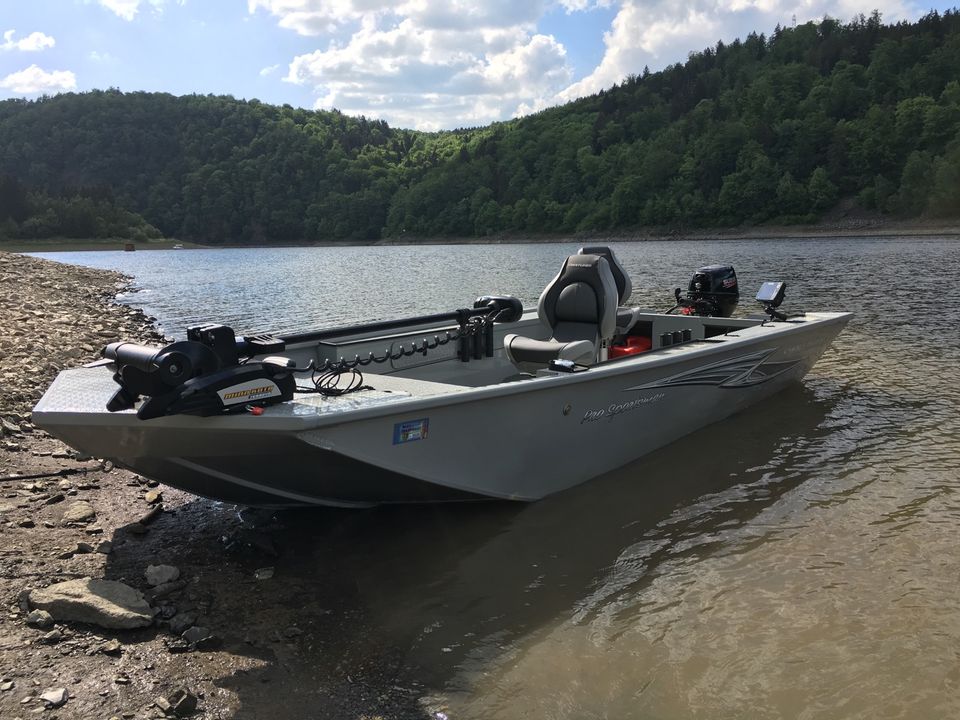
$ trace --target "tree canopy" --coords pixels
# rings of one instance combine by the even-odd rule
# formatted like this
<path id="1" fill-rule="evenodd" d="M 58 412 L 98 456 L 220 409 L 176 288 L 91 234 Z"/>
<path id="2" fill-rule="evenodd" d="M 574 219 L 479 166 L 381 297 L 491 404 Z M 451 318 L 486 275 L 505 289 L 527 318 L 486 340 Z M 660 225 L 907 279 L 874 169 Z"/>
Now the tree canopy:
<path id="1" fill-rule="evenodd" d="M 373 240 L 382 238 L 623 231 L 642 226 L 682 228 L 816 220 L 843 198 L 867 209 L 903 216 L 960 216 L 960 12 L 931 13 L 916 22 L 884 25 L 876 12 L 844 24 L 830 18 L 715 45 L 657 73 L 645 71 L 608 90 L 534 115 L 483 127 L 434 134 L 391 128 L 383 121 L 217 96 L 184 96 L 111 90 L 0 103 L 0 235 L 42 236 L 55 225 L 63 232 L 105 232 L 121 228 L 113 214 L 123 212 L 127 236 L 136 230 L 214 243 Z"/>

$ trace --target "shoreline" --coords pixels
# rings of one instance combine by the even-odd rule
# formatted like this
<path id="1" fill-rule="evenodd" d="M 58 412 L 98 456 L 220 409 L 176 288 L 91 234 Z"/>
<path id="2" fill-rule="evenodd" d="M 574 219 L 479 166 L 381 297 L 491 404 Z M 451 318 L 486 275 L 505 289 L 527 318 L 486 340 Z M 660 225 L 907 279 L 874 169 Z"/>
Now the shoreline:
<path id="1" fill-rule="evenodd" d="M 495 235 L 480 237 L 387 238 L 376 240 L 306 241 L 302 242 L 209 244 L 171 239 L 135 243 L 136 251 L 169 250 L 179 245 L 183 249 L 301 248 L 312 247 L 368 247 L 403 246 L 544 244 L 570 242 L 585 244 L 608 243 L 741 241 L 746 240 L 795 240 L 859 238 L 897 238 L 906 239 L 939 238 L 960 238 L 960 222 L 875 221 L 826 223 L 813 225 L 740 227 L 734 228 L 700 228 L 687 231 L 667 231 L 651 228 L 641 228 L 631 232 L 534 235 Z M 54 241 L 0 241 L 0 252 L 23 253 L 87 251 L 124 251 L 124 240 L 58 240 Z"/>
<path id="2" fill-rule="evenodd" d="M 82 456 L 31 424 L 30 410 L 60 370 L 99 359 L 100 347 L 115 340 L 155 343 L 164 341 L 144 313 L 114 301 L 131 279 L 119 273 L 0 252 L 0 315 L 11 320 L 0 325 L 0 514 L 2 599 L 8 611 L 0 615 L 0 716 L 165 718 L 164 700 L 184 689 L 199 703 L 194 718 L 274 717 L 279 696 L 291 716 L 425 718 L 424 689 L 385 630 L 366 624 L 349 565 L 335 549 L 336 534 L 357 521 L 355 515 L 311 513 L 286 515 L 237 509 L 163 486 L 102 460 Z M 61 618 L 31 619 L 28 592 L 82 577 L 121 582 L 145 597 L 156 616 L 147 627 L 122 631 Z M 180 576 L 161 592 L 145 579 L 148 565 L 174 565 Z M 314 547 L 322 562 L 305 567 L 297 551 L 305 545 Z M 203 643 L 180 637 L 184 630 L 202 635 Z"/>

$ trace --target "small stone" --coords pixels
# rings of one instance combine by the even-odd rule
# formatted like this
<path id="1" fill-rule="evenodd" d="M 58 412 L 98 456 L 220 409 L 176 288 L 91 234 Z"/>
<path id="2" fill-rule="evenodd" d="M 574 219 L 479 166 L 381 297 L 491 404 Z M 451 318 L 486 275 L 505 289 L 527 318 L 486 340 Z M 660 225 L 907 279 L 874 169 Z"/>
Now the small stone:
<path id="1" fill-rule="evenodd" d="M 258 569 L 254 572 L 254 576 L 256 580 L 266 580 L 271 579 L 274 575 L 274 567 L 266 567 Z"/>
<path id="2" fill-rule="evenodd" d="M 45 505 L 50 505 L 59 503 L 65 501 L 65 496 L 61 493 L 57 493 L 47 498 L 44 502 Z"/>
<path id="3" fill-rule="evenodd" d="M 40 697 L 43 702 L 51 707 L 59 707 L 65 704 L 69 698 L 69 692 L 64 688 L 52 688 L 45 691 Z"/>
<path id="4" fill-rule="evenodd" d="M 155 600 L 164 597 L 174 592 L 184 589 L 188 584 L 184 581 L 180 580 L 178 581 L 164 583 L 155 587 L 147 593 L 148 599 Z"/>
<path id="5" fill-rule="evenodd" d="M 0 428 L 3 428 L 0 431 L 0 435 L 7 434 L 16 434 L 20 432 L 20 428 L 16 425 L 10 422 L 5 419 L 0 419 Z"/>
<path id="6" fill-rule="evenodd" d="M 167 715 L 173 711 L 173 707 L 171 703 L 165 698 L 161 697 L 157 697 L 154 701 L 155 706 Z"/>
<path id="7" fill-rule="evenodd" d="M 182 638 L 191 644 L 195 644 L 212 636 L 209 630 L 205 628 L 197 626 L 193 626 L 181 634 Z"/>
<path id="8" fill-rule="evenodd" d="M 122 652 L 122 645 L 118 640 L 112 639 L 100 647 L 99 651 L 104 654 L 112 656 L 119 656 Z"/>
<path id="9" fill-rule="evenodd" d="M 79 542 L 75 552 L 79 554 L 88 554 L 94 552 L 94 546 L 88 543 L 84 542 Z"/>
<path id="10" fill-rule="evenodd" d="M 283 632 L 283 635 L 288 638 L 294 638 L 299 636 L 303 634 L 303 631 L 299 628 L 295 626 L 291 626 L 286 628 Z"/>
<path id="11" fill-rule="evenodd" d="M 29 612 L 26 621 L 28 625 L 39 628 L 46 628 L 51 627 L 54 623 L 54 619 L 50 613 L 45 610 L 36 609 Z"/>
<path id="12" fill-rule="evenodd" d="M 130 683 L 130 678 L 125 675 L 118 675 L 114 677 L 114 684 L 125 685 Z"/>
<path id="13" fill-rule="evenodd" d="M 170 703 L 176 716 L 181 717 L 185 717 L 191 714 L 197 709 L 198 701 L 197 696 L 185 688 L 180 688 L 168 697 Z"/>
<path id="14" fill-rule="evenodd" d="M 42 636 L 42 642 L 49 644 L 56 644 L 62 641 L 64 637 L 63 633 L 58 629 L 54 629 Z"/>
<path id="15" fill-rule="evenodd" d="M 85 523 L 95 518 L 96 513 L 93 507 L 87 501 L 76 501 L 67 506 L 61 519 L 62 524 L 66 525 L 74 523 Z"/>
<path id="16" fill-rule="evenodd" d="M 113 543 L 110 541 L 101 541 L 96 547 L 96 552 L 103 554 L 110 554 L 113 549 Z"/>
<path id="17" fill-rule="evenodd" d="M 15 685 L 14 681 L 10 680 L 11 681 L 6 681 L 0 684 L 0 691 L 7 692 L 14 689 Z"/>
<path id="18" fill-rule="evenodd" d="M 168 565 L 149 565 L 145 572 L 145 576 L 148 583 L 154 587 L 176 581 L 180 576 L 180 572 L 177 567 Z"/>
<path id="19" fill-rule="evenodd" d="M 18 521 L 17 524 L 19 527 L 26 528 L 31 528 L 35 527 L 35 522 L 29 518 L 25 518 Z"/>
<path id="20" fill-rule="evenodd" d="M 163 499 L 161 491 L 155 490 L 149 490 L 144 496 L 145 501 L 149 504 L 155 504 Z"/>

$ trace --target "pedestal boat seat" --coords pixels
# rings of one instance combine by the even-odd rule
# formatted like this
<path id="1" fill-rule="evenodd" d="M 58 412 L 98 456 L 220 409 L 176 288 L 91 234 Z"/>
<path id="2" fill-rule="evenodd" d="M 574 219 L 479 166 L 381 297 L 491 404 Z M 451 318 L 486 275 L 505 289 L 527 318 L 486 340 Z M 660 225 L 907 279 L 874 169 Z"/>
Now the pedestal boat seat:
<path id="1" fill-rule="evenodd" d="M 540 320 L 552 332 L 549 340 L 538 340 L 510 333 L 504 337 L 504 347 L 508 357 L 518 369 L 524 372 L 532 372 L 548 366 L 552 360 L 569 360 L 579 364 L 592 364 L 602 359 L 603 344 L 613 337 L 616 331 L 618 295 L 615 277 L 606 258 L 591 254 L 575 254 L 567 258 L 557 276 L 549 283 L 540 296 L 538 310 Z"/>
<path id="2" fill-rule="evenodd" d="M 641 308 L 624 306 L 632 293 L 632 281 L 612 249 L 607 246 L 587 246 L 579 249 L 578 254 L 589 254 L 601 256 L 607 260 L 614 278 L 617 289 L 619 306 L 617 310 L 616 327 L 615 335 L 626 335 L 636 322 L 641 312 Z"/>

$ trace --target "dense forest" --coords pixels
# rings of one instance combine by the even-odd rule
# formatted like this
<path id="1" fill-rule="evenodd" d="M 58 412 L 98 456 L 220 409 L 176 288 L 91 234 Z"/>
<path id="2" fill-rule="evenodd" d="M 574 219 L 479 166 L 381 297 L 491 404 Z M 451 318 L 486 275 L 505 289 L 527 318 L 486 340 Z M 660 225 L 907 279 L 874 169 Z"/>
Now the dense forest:
<path id="1" fill-rule="evenodd" d="M 655 74 L 645 70 L 607 91 L 523 118 L 479 128 L 432 134 L 393 128 L 381 121 L 223 97 L 98 91 L 0 103 L 0 237 L 95 236 L 117 231 L 122 237 L 163 235 L 207 242 L 286 242 L 382 238 L 625 231 L 645 225 L 684 230 L 696 227 L 815 221 L 840 202 L 901 217 L 960 216 L 960 12 L 931 13 L 914 23 L 883 24 L 877 13 L 845 24 L 829 18 L 709 48 Z"/>

